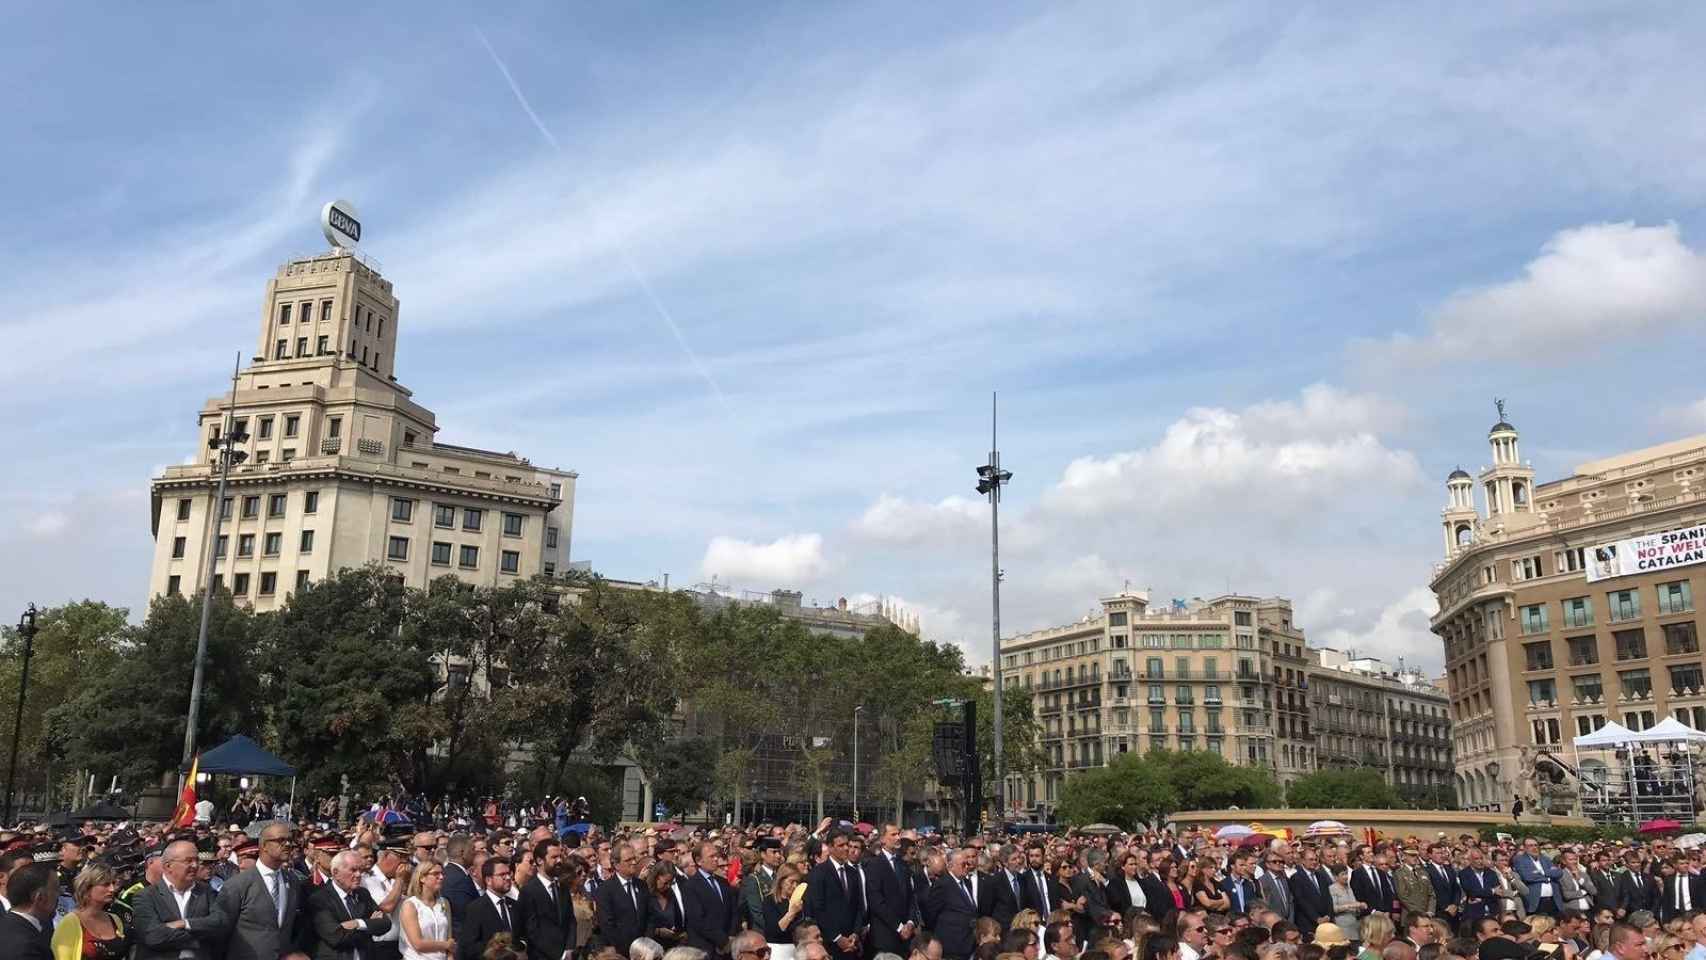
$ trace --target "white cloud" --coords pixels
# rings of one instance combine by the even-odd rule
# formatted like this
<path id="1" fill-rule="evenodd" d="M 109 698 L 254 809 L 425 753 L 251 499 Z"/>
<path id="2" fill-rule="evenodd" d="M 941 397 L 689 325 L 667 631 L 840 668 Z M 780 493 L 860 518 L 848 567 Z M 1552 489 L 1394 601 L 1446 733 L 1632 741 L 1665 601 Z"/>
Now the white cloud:
<path id="1" fill-rule="evenodd" d="M 1195 407 L 1167 428 L 1161 440 L 1152 446 L 1105 456 L 1085 456 L 1072 462 L 1044 498 L 1047 509 L 1067 515 L 1098 516 L 1118 509 L 1171 514 L 1184 506 L 1209 505 L 1218 510 L 1239 510 L 1255 495 L 1258 505 L 1269 510 L 1276 500 L 1325 495 L 1352 483 L 1374 480 L 1405 487 L 1421 477 L 1413 454 L 1386 446 L 1374 431 L 1397 418 L 1395 407 L 1382 399 L 1317 384 L 1305 389 L 1298 401 L 1266 401 L 1237 412 L 1217 407 Z"/>
<path id="2" fill-rule="evenodd" d="M 704 575 L 737 582 L 745 581 L 792 586 L 815 581 L 826 569 L 822 536 L 815 533 L 785 535 L 768 543 L 759 543 L 723 536 L 714 537 L 707 546 L 701 566 Z"/>
<path id="3" fill-rule="evenodd" d="M 1684 243 L 1678 225 L 1642 226 L 1624 222 L 1586 225 L 1557 232 L 1517 278 L 1491 286 L 1463 291 L 1446 300 L 1429 318 L 1429 330 L 1422 336 L 1397 335 L 1379 346 L 1386 359 L 1397 362 L 1445 362 L 1497 357 L 1500 361 L 1549 359 L 1605 345 L 1645 342 L 1637 335 L 1697 327 L 1706 316 L 1706 256 Z"/>
<path id="4" fill-rule="evenodd" d="M 33 516 L 27 523 L 26 529 L 31 536 L 44 539 L 55 536 L 63 532 L 69 524 L 69 517 L 64 513 L 57 510 L 47 510 Z"/>
<path id="5" fill-rule="evenodd" d="M 961 496 L 950 496 L 934 503 L 925 503 L 883 493 L 850 527 L 857 537 L 874 542 L 905 545 L 960 540 L 988 535 L 989 511 L 987 504 Z"/>
<path id="6" fill-rule="evenodd" d="M 1442 650 L 1439 639 L 1428 628 L 1429 619 L 1438 611 L 1436 599 L 1429 588 L 1417 586 L 1410 589 L 1377 611 L 1336 610 L 1331 616 L 1338 620 L 1352 622 L 1323 628 L 1304 619 L 1302 606 L 1298 608 L 1298 621 L 1306 630 L 1311 646 L 1333 648 L 1363 657 L 1380 658 L 1395 668 L 1401 658 L 1407 666 L 1414 666 L 1436 673 L 1443 667 Z"/>

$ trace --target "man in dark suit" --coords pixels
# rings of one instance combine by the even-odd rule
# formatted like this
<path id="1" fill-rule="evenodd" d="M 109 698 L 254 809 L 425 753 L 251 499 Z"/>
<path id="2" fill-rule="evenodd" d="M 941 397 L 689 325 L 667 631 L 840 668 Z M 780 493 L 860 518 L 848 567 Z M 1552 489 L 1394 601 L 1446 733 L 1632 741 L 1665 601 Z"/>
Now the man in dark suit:
<path id="1" fill-rule="evenodd" d="M 524 936 L 529 960 L 568 960 L 577 936 L 571 895 L 558 884 L 566 862 L 564 848 L 556 838 L 545 838 L 533 846 L 535 874 L 520 890 L 519 906 L 524 920 Z"/>
<path id="2" fill-rule="evenodd" d="M 877 848 L 864 864 L 870 948 L 874 953 L 886 952 L 907 956 L 914 929 L 914 916 L 918 908 L 913 891 L 913 874 L 899 854 L 900 830 L 896 824 L 886 824 L 879 835 Z M 1024 855 L 1020 853 L 1021 868 Z M 762 925 L 753 928 L 762 930 Z"/>
<path id="3" fill-rule="evenodd" d="M 1365 864 L 1357 866 L 1350 871 L 1352 893 L 1358 901 L 1369 905 L 1371 911 L 1390 914 L 1397 910 L 1395 883 L 1387 869 L 1384 854 L 1372 854 Z"/>
<path id="4" fill-rule="evenodd" d="M 622 843 L 612 849 L 614 875 L 600 886 L 596 894 L 599 938 L 626 957 L 633 941 L 644 935 L 648 928 L 647 915 L 650 899 L 637 878 L 638 854 L 630 844 Z"/>
<path id="5" fill-rule="evenodd" d="M 945 874 L 938 878 L 926 895 L 925 915 L 932 932 L 940 942 L 945 960 L 964 960 L 975 951 L 975 927 L 978 916 L 977 897 L 974 878 L 977 852 L 965 847 L 954 855 Z"/>
<path id="6" fill-rule="evenodd" d="M 833 960 L 858 960 L 862 953 L 860 936 L 865 924 L 864 897 L 861 874 L 849 861 L 848 835 L 838 829 L 829 834 L 827 842 L 828 857 L 813 867 L 808 877 L 804 913 L 818 922 L 823 943 Z"/>
<path id="7" fill-rule="evenodd" d="M 295 949 L 302 938 L 299 923 L 304 897 L 302 877 L 286 865 L 292 846 L 290 826 L 275 821 L 265 827 L 258 842 L 245 843 L 235 850 L 240 860 L 254 855 L 255 863 L 225 882 L 216 899 L 217 910 L 232 930 L 224 952 L 226 960 L 274 960 Z"/>
<path id="8" fill-rule="evenodd" d="M 698 847 L 694 870 L 682 884 L 687 907 L 686 930 L 689 945 L 699 948 L 714 957 L 727 955 L 729 937 L 737 927 L 739 920 L 739 896 L 721 875 L 725 866 L 722 856 L 714 843 L 704 842 Z M 855 866 L 852 871 L 856 878 L 859 872 Z"/>
<path id="9" fill-rule="evenodd" d="M 447 861 L 443 869 L 444 876 L 442 894 L 448 904 L 452 922 L 453 938 L 460 939 L 458 933 L 465 911 L 480 895 L 479 889 L 468 872 L 473 856 L 473 840 L 467 833 L 456 833 L 447 840 Z"/>
<path id="10" fill-rule="evenodd" d="M 1294 896 L 1291 891 L 1286 870 L 1287 866 L 1283 853 L 1270 849 L 1264 855 L 1264 871 L 1258 875 L 1258 884 L 1264 901 L 1282 920 L 1294 921 Z"/>
<path id="11" fill-rule="evenodd" d="M 519 949 L 523 930 L 519 908 L 513 906 L 509 896 L 514 868 L 508 860 L 498 857 L 490 857 L 480 866 L 485 892 L 466 907 L 461 932 L 454 936 L 460 960 L 475 960 L 482 956 L 489 940 L 498 933 L 510 934 Z"/>
<path id="12" fill-rule="evenodd" d="M 1661 923 L 1668 923 L 1671 919 L 1702 909 L 1702 893 L 1706 891 L 1706 877 L 1688 872 L 1688 861 L 1678 856 L 1671 865 L 1675 872 L 1663 881 L 1663 891 L 1658 907 L 1658 916 Z"/>
<path id="13" fill-rule="evenodd" d="M 1092 930 L 1106 925 L 1112 915 L 1107 898 L 1107 883 L 1103 876 L 1103 868 L 1106 862 L 1106 852 L 1093 846 L 1082 854 L 1079 874 L 1073 879 L 1072 894 L 1083 902 L 1083 909 L 1073 914 L 1074 925 L 1081 942 L 1088 942 Z"/>
<path id="14" fill-rule="evenodd" d="M 1620 919 L 1642 910 L 1651 911 L 1654 906 L 1652 884 L 1646 873 L 1642 870 L 1638 852 L 1632 851 L 1626 857 L 1627 869 L 1617 875 L 1614 887 L 1616 894 L 1616 912 Z"/>
<path id="15" fill-rule="evenodd" d="M 990 916 L 997 921 L 1003 931 L 1008 930 L 1015 915 L 1027 906 L 1026 888 L 1023 877 L 1026 867 L 1026 853 L 1016 844 L 1010 844 L 1000 851 L 1001 865 L 992 875 L 992 906 Z"/>
<path id="16" fill-rule="evenodd" d="M 1331 877 L 1320 865 L 1318 853 L 1313 847 L 1305 847 L 1300 854 L 1298 866 L 1289 878 L 1289 888 L 1293 896 L 1295 922 L 1306 938 L 1311 938 L 1318 923 L 1324 920 L 1331 920 L 1334 915 L 1330 891 Z"/>
<path id="17" fill-rule="evenodd" d="M 1260 893 L 1253 876 L 1252 854 L 1246 850 L 1241 850 L 1232 854 L 1229 860 L 1228 872 L 1222 883 L 1222 892 L 1228 897 L 1228 912 L 1234 916 L 1243 915 L 1249 908 L 1252 903 L 1260 899 Z"/>
<path id="18" fill-rule="evenodd" d="M 1461 911 L 1461 886 L 1456 873 L 1449 862 L 1450 850 L 1446 844 L 1436 843 L 1429 848 L 1429 858 L 1424 870 L 1433 889 L 1435 904 L 1435 916 L 1447 923 L 1448 927 L 1455 928 Z"/>
<path id="19" fill-rule="evenodd" d="M 308 906 L 315 942 L 313 953 L 315 960 L 375 960 L 375 939 L 391 930 L 391 921 L 377 906 L 361 881 L 366 867 L 362 855 L 354 850 L 344 850 L 335 855 L 331 862 L 331 882 L 322 885 L 309 897 Z"/>
<path id="20" fill-rule="evenodd" d="M 209 884 L 197 881 L 198 855 L 194 842 L 180 839 L 167 845 L 160 860 L 161 880 L 138 891 L 132 901 L 132 939 L 137 948 L 133 960 L 177 960 L 187 953 L 197 960 L 211 960 L 222 950 L 229 931 L 222 915 L 217 911 L 214 894 Z"/>
<path id="21" fill-rule="evenodd" d="M 13 906 L 0 917 L 0 956 L 12 960 L 52 960 L 51 940 L 52 924 L 60 889 L 58 874 L 51 862 L 39 862 L 16 868 L 9 879 L 8 894 Z"/>
<path id="22" fill-rule="evenodd" d="M 1040 917 L 1047 918 L 1060 904 L 1051 894 L 1052 884 L 1046 868 L 1046 853 L 1042 844 L 1036 844 L 1027 849 L 1027 873 L 1026 877 L 1027 893 L 1027 906 L 1038 911 Z"/>
<path id="23" fill-rule="evenodd" d="M 1617 875 L 1610 853 L 1606 851 L 1600 851 L 1595 856 L 1592 866 L 1588 871 L 1588 878 L 1595 891 L 1591 906 L 1593 911 L 1610 910 L 1615 914 L 1618 908 L 1617 883 Z"/>
<path id="24" fill-rule="evenodd" d="M 1473 847 L 1469 853 L 1469 864 L 1459 872 L 1458 876 L 1463 898 L 1463 917 L 1472 925 L 1489 916 L 1498 917 L 1501 911 L 1501 896 L 1493 891 L 1502 885 L 1498 875 L 1487 867 L 1483 850 Z"/>

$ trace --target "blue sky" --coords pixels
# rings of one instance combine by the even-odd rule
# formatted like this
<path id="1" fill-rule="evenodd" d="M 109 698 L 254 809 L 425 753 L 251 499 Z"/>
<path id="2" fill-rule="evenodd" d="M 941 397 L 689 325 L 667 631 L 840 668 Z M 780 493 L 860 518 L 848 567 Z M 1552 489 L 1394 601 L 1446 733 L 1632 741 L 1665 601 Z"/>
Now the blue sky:
<path id="1" fill-rule="evenodd" d="M 1442 659 L 1425 626 L 1445 473 L 1484 464 L 1492 397 L 1502 395 L 1543 480 L 1589 458 L 1706 431 L 1706 387 L 1699 372 L 1706 293 L 1704 10 L 1676 5 L 1191 5 L 534 5 L 364 5 L 319 11 L 246 5 L 20 10 L 0 44 L 0 99 L 11 133 L 0 144 L 0 321 L 7 333 L 2 609 L 90 596 L 140 608 L 149 571 L 147 477 L 194 452 L 194 414 L 239 350 L 252 353 L 264 283 L 286 256 L 318 249 L 317 208 L 335 195 L 360 205 L 369 248 L 400 295 L 398 377 L 440 416 L 441 439 L 500 448 L 581 472 L 572 553 L 610 576 L 800 589 L 810 598 L 894 596 L 923 617 L 926 633 L 988 656 L 987 514 L 969 487 L 987 448 L 989 391 L 1002 391 L 1002 453 L 1015 478 L 1004 509 L 1004 621 L 1016 630 L 1073 619 L 1128 582 L 1163 599 L 1236 591 L 1293 596 L 1311 639 L 1433 666 Z"/>

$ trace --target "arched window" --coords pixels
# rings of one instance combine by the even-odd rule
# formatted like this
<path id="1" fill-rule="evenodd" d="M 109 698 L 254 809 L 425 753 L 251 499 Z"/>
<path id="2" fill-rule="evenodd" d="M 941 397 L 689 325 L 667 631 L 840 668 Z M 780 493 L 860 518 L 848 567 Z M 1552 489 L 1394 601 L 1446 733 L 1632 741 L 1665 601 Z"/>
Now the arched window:
<path id="1" fill-rule="evenodd" d="M 1456 544 L 1461 547 L 1470 545 L 1473 541 L 1473 529 L 1471 525 L 1467 524 L 1459 524 L 1456 529 Z"/>
<path id="2" fill-rule="evenodd" d="M 1520 481 L 1513 482 L 1512 489 L 1513 502 L 1517 505 L 1523 505 L 1527 503 L 1528 499 L 1528 493 L 1525 482 Z"/>

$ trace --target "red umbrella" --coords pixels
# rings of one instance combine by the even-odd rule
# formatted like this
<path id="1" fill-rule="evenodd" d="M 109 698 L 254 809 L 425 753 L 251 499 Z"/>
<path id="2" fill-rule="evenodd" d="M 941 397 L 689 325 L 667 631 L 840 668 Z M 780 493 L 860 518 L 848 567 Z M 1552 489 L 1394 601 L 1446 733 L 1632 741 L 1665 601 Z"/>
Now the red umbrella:
<path id="1" fill-rule="evenodd" d="M 1269 835 L 1258 833 L 1253 833 L 1240 838 L 1235 845 L 1239 848 L 1243 848 L 1264 846 L 1274 838 Z"/>
<path id="2" fill-rule="evenodd" d="M 1682 826 L 1679 821 L 1672 819 L 1655 819 L 1642 823 L 1637 831 L 1642 834 L 1658 834 L 1678 831 Z"/>

